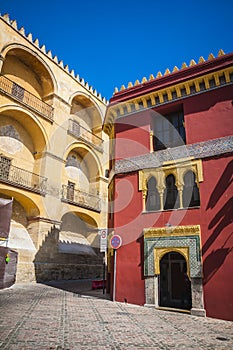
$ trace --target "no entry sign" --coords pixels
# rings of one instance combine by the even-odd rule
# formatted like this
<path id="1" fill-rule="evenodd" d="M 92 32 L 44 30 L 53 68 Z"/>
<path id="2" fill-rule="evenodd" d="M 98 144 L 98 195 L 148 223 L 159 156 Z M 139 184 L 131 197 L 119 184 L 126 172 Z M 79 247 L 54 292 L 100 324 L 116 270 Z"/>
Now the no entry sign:
<path id="1" fill-rule="evenodd" d="M 118 249 L 122 244 L 122 240 L 120 236 L 119 235 L 115 235 L 111 238 L 110 242 L 110 246 L 114 249 Z"/>

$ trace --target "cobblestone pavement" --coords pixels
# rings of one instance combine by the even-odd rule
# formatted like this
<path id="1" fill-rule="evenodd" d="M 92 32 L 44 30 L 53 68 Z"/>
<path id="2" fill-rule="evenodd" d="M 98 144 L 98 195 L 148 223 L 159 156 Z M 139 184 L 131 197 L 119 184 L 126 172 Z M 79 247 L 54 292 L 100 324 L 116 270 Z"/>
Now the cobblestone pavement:
<path id="1" fill-rule="evenodd" d="M 48 349 L 64 350 L 83 349 L 95 349 L 100 350 L 114 349 L 118 350 L 129 349 L 180 349 L 211 350 L 209 349 L 229 350 L 233 349 L 233 322 L 191 316 L 187 314 L 176 313 L 121 303 L 113 302 L 101 298 L 101 291 L 95 292 L 90 292 L 91 296 L 80 294 L 77 285 L 71 283 L 66 286 L 58 283 L 56 287 L 39 284 L 16 285 L 8 289 L 0 290 L 0 349 L 14 350 L 37 349 L 41 350 Z"/>

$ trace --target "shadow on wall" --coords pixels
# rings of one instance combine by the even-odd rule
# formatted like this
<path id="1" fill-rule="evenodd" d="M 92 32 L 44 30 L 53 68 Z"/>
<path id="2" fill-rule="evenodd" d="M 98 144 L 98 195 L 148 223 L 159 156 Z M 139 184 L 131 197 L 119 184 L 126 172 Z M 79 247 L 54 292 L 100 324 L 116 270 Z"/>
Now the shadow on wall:
<path id="1" fill-rule="evenodd" d="M 221 208 L 213 217 L 211 221 L 208 226 L 208 229 L 213 231 L 211 235 L 207 240 L 203 246 L 202 251 L 202 255 L 206 254 L 208 250 L 226 227 L 232 224 L 233 220 L 232 214 L 233 202 L 232 196 Z M 224 236 L 225 241 L 219 249 L 213 250 L 209 255 L 205 257 L 204 266 L 204 276 L 205 274 L 204 285 L 211 279 L 221 266 L 224 262 L 228 254 L 230 254 L 233 250 L 231 245 L 227 247 L 227 242 L 229 242 L 232 237 L 232 232 Z M 225 198 L 230 197 L 230 193 L 232 193 L 232 189 L 230 187 L 233 181 L 232 177 L 233 169 L 233 161 L 231 161 L 226 167 L 219 180 L 211 195 L 206 209 L 209 210 L 213 209 L 217 204 L 221 197 L 224 196 Z"/>
<path id="2" fill-rule="evenodd" d="M 34 261 L 36 281 L 41 283 L 49 281 L 86 279 L 93 279 L 100 278 L 102 273 L 102 256 L 98 251 L 89 246 L 87 247 L 81 244 L 67 243 L 69 242 L 62 242 L 63 251 L 58 250 L 61 243 L 59 241 L 59 231 L 56 227 L 52 227 L 35 256 Z M 65 245 L 68 249 L 64 249 Z"/>

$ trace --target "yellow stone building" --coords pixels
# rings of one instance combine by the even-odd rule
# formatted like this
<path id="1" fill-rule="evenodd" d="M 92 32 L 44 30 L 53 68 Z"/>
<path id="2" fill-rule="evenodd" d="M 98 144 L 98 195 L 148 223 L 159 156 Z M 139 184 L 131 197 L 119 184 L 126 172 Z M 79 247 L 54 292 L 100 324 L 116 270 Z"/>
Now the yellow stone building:
<path id="1" fill-rule="evenodd" d="M 108 137 L 102 130 L 107 101 L 82 79 L 60 61 L 30 34 L 26 35 L 23 27 L 19 29 L 16 22 L 9 19 L 8 14 L 0 17 L 0 198 L 13 198 L 13 212 L 8 246 L 18 252 L 17 275 L 16 280 L 20 282 L 31 281 L 43 281 L 53 279 L 94 278 L 99 276 L 102 266 L 102 259 L 99 253 L 99 229 L 107 227 L 107 191 L 108 181 L 106 177 L 108 166 Z"/>

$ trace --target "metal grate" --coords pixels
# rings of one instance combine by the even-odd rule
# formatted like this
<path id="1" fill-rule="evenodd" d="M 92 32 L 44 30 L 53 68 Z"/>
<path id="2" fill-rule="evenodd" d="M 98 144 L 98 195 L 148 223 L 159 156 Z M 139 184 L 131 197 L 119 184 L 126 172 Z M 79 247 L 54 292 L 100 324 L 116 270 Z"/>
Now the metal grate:
<path id="1" fill-rule="evenodd" d="M 0 182 L 4 182 L 9 184 L 12 185 L 20 187 L 25 188 L 34 192 L 41 193 L 39 194 L 45 195 L 46 192 L 47 178 L 43 177 L 31 172 L 21 168 L 12 165 L 10 159 L 6 157 L 1 155 L 0 158 Z"/>
<path id="2" fill-rule="evenodd" d="M 94 134 L 79 124 L 77 121 L 70 119 L 69 122 L 69 127 L 68 132 L 73 136 L 79 139 L 83 140 L 89 144 L 94 147 L 101 152 L 103 152 L 103 140 L 99 137 Z"/>
<path id="3" fill-rule="evenodd" d="M 22 87 L 21 86 L 2 75 L 0 77 L 0 91 L 1 91 L 12 97 L 21 103 L 39 113 L 51 121 L 53 121 L 53 107 L 44 102 Z"/>
<path id="4" fill-rule="evenodd" d="M 62 185 L 62 201 L 79 206 L 85 208 L 93 210 L 99 212 L 101 211 L 101 207 L 100 198 L 89 193 L 75 189 L 73 185 L 73 183 L 70 187 L 70 185 Z"/>

